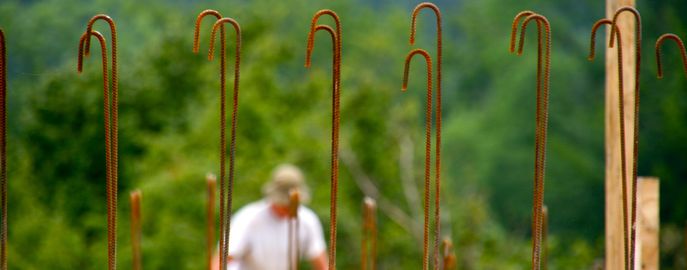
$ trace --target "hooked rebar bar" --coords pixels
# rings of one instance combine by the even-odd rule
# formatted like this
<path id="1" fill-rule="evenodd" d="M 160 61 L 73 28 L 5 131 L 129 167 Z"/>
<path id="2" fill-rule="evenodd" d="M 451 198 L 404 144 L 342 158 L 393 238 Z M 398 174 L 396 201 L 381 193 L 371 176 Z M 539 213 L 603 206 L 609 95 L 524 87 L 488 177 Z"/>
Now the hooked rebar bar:
<path id="1" fill-rule="evenodd" d="M 425 123 L 425 158 L 424 181 L 424 215 L 423 238 L 423 270 L 427 270 L 429 266 L 428 241 L 429 243 L 429 215 L 430 193 L 431 149 L 431 127 L 432 105 L 432 62 L 431 57 L 425 50 L 419 49 L 413 49 L 407 56 L 405 60 L 403 80 L 402 91 L 406 91 L 407 88 L 410 62 L 415 55 L 421 55 L 425 57 L 427 68 L 427 99 Z"/>
<path id="2" fill-rule="evenodd" d="M 680 51 L 682 60 L 683 69 L 687 77 L 687 54 L 684 43 L 682 41 L 677 35 L 670 33 L 660 36 L 656 43 L 655 49 L 658 71 L 658 78 L 661 79 L 663 78 L 663 71 L 661 57 L 661 48 L 663 44 L 666 40 L 673 40 L 677 45 Z"/>
<path id="3" fill-rule="evenodd" d="M 532 227 L 533 232 L 532 263 L 532 268 L 537 270 L 541 268 L 541 258 L 542 218 L 541 211 L 544 199 L 545 161 L 548 118 L 548 104 L 550 73 L 551 33 L 550 25 L 546 17 L 530 11 L 525 11 L 517 14 L 513 22 L 513 31 L 517 31 L 517 26 L 521 17 L 527 16 L 521 26 L 518 55 L 522 55 L 526 28 L 530 21 L 534 21 L 537 23 L 538 37 L 538 50 L 536 96 L 536 119 L 535 144 L 534 192 L 532 216 L 533 216 Z M 542 65 L 542 25 L 545 29 L 545 52 L 544 62 Z M 510 46 L 511 52 L 515 45 L 515 39 L 511 38 L 511 42 Z M 516 34 L 512 33 L 512 37 Z"/>
<path id="4" fill-rule="evenodd" d="M 442 111 L 442 49 L 442 20 L 440 10 L 434 3 L 424 2 L 416 6 L 412 14 L 411 26 L 410 43 L 412 46 L 414 44 L 416 35 L 416 25 L 417 17 L 422 9 L 429 9 L 434 12 L 436 19 L 437 34 L 436 47 L 436 64 L 436 102 L 435 117 L 436 121 L 435 136 L 435 184 L 434 221 L 435 225 L 434 232 L 434 250 L 433 254 L 434 266 L 434 270 L 438 269 L 439 263 L 439 239 L 441 231 L 440 228 L 440 205 L 441 161 L 441 143 Z"/>
<path id="5" fill-rule="evenodd" d="M 225 270 L 229 257 L 228 253 L 231 221 L 231 214 L 233 193 L 236 140 L 237 119 L 239 91 L 241 48 L 241 29 L 239 23 L 231 18 L 225 17 L 216 21 L 212 29 L 208 58 L 209 60 L 213 60 L 216 35 L 218 28 L 223 32 L 225 22 L 231 24 L 236 32 L 235 48 L 234 75 L 234 89 L 233 96 L 230 143 L 229 150 L 229 166 L 228 179 L 226 187 L 226 195 L 224 199 L 222 195 L 225 191 L 225 186 L 223 186 L 225 175 L 224 159 L 226 155 L 226 139 L 225 135 L 226 123 L 226 101 L 225 78 L 223 74 L 220 78 L 221 80 L 221 106 L 220 110 L 221 148 L 220 152 L 221 158 L 220 186 L 221 190 L 220 195 L 220 217 L 224 225 L 220 234 L 220 261 L 221 269 Z M 223 48 L 227 45 L 223 43 L 221 46 Z"/>
<path id="6" fill-rule="evenodd" d="M 633 7 L 627 6 L 619 9 L 615 12 L 612 25 L 617 25 L 617 20 L 620 14 L 624 12 L 629 12 L 634 16 L 635 22 L 635 72 L 634 77 L 635 81 L 634 102 L 634 112 L 633 117 L 634 121 L 633 130 L 633 147 L 631 183 L 631 213 L 629 257 L 629 267 L 626 269 L 635 269 L 636 243 L 637 206 L 637 170 L 639 130 L 640 80 L 641 48 L 642 37 L 641 34 L 642 30 L 641 17 L 639 12 Z M 614 37 L 613 33 L 617 31 L 615 27 L 612 27 L 609 45 L 612 49 L 614 42 Z M 627 221 L 627 215 L 623 218 Z"/>
<path id="7" fill-rule="evenodd" d="M 341 49 L 341 33 L 342 33 L 340 20 L 337 14 L 331 10 L 325 9 L 317 12 L 312 19 L 308 35 L 306 53 L 306 60 L 305 67 L 310 67 L 312 52 L 314 48 L 314 36 L 316 31 L 323 30 L 329 32 L 332 38 L 333 48 L 333 86 L 332 119 L 331 152 L 330 205 L 330 240 L 328 264 L 328 270 L 336 270 L 336 247 L 337 225 L 337 193 L 338 195 L 339 139 L 340 107 L 340 83 Z M 317 21 L 323 15 L 327 15 L 333 18 L 336 26 L 335 33 L 331 31 L 333 29 L 317 25 Z"/>
<path id="8" fill-rule="evenodd" d="M 7 86 L 6 77 L 7 69 L 5 35 L 2 29 L 0 29 L 0 205 L 2 209 L 0 220 L 0 269 L 7 270 L 7 227 L 8 223 L 7 206 L 7 175 L 6 152 L 7 148 L 6 144 L 7 114 L 6 110 L 7 104 Z"/>
<path id="9" fill-rule="evenodd" d="M 115 23 L 108 15 L 100 14 L 91 18 L 88 23 L 86 32 L 81 36 L 79 44 L 77 71 L 81 73 L 83 65 L 83 57 L 90 55 L 90 36 L 94 36 L 100 41 L 101 47 L 101 55 L 103 67 L 104 113 L 105 136 L 106 152 L 106 177 L 107 209 L 108 231 L 108 270 L 116 270 L 117 230 L 117 196 L 118 168 L 118 86 L 117 63 L 117 36 Z M 111 31 L 111 59 L 112 63 L 111 70 L 111 81 L 108 80 L 107 57 L 105 39 L 99 32 L 92 30 L 93 24 L 99 20 L 103 20 L 107 22 Z"/>
<path id="10" fill-rule="evenodd" d="M 377 238 L 376 201 L 369 197 L 365 197 L 363 201 L 363 224 L 361 250 L 361 270 L 375 270 L 377 262 Z"/>
<path id="11" fill-rule="evenodd" d="M 223 46 L 220 46 L 220 91 L 221 95 L 220 106 L 220 167 L 220 207 L 219 211 L 220 231 L 219 248 L 220 262 L 225 262 L 225 247 L 229 245 L 225 241 L 224 235 L 225 233 L 225 224 L 225 203 L 226 178 L 224 174 L 226 170 L 225 166 L 226 162 L 226 101 L 226 96 L 225 92 L 226 86 L 226 35 L 223 23 L 220 27 L 220 42 Z M 193 52 L 198 54 L 200 46 L 200 26 L 203 19 L 209 15 L 213 16 L 219 21 L 223 16 L 216 10 L 207 9 L 201 12 L 197 17 L 194 30 Z M 214 226 L 214 209 L 213 211 L 213 228 Z M 225 269 L 221 265 L 219 269 Z M 214 44 L 214 39 L 212 43 Z"/>
<path id="12" fill-rule="evenodd" d="M 626 130 L 624 118 L 625 113 L 624 92 L 623 63 L 623 51 L 621 42 L 622 38 L 621 32 L 616 24 L 615 26 L 610 19 L 601 19 L 594 24 L 591 32 L 590 53 L 588 58 L 591 62 L 595 56 L 596 31 L 603 25 L 609 25 L 616 31 L 611 31 L 611 35 L 615 34 L 618 46 L 617 47 L 618 82 L 618 101 L 619 99 L 618 107 L 619 115 L 618 113 L 620 146 L 621 174 L 622 202 L 624 246 L 624 252 L 625 266 L 627 269 L 629 256 L 628 252 L 629 240 L 628 226 L 627 185 L 626 178 L 627 180 L 626 142 L 624 134 Z"/>
<path id="13" fill-rule="evenodd" d="M 215 244 L 215 216 L 216 184 L 217 180 L 214 174 L 209 173 L 206 175 L 207 189 L 207 213 L 206 217 L 207 229 L 206 233 L 207 235 L 206 243 L 207 255 L 207 264 L 208 270 L 212 270 L 213 258 L 213 252 Z"/>
<path id="14" fill-rule="evenodd" d="M 136 190 L 130 193 L 131 211 L 131 230 L 132 252 L 132 270 L 142 270 L 141 244 L 142 233 L 141 218 L 141 203 L 142 195 L 140 190 Z"/>

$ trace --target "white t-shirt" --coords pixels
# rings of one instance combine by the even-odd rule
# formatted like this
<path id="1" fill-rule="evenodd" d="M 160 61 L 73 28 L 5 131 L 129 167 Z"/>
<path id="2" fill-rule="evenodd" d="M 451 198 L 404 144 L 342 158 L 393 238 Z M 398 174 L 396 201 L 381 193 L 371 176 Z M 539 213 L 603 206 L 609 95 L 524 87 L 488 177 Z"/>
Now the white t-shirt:
<path id="1" fill-rule="evenodd" d="M 288 241 L 289 219 L 277 217 L 272 211 L 268 202 L 262 200 L 246 205 L 233 215 L 230 229 L 229 254 L 234 260 L 229 263 L 228 269 L 233 270 L 288 270 Z M 326 247 L 321 224 L 314 212 L 306 207 L 300 206 L 298 210 L 299 258 L 309 261 L 325 252 Z"/>

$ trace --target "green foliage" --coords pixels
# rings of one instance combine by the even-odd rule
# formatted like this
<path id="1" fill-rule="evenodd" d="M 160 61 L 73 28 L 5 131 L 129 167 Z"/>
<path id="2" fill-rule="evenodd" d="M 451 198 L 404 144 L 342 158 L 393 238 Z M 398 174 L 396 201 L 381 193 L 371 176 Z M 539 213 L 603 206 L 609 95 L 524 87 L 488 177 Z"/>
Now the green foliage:
<path id="1" fill-rule="evenodd" d="M 241 22 L 243 43 L 237 140 L 234 209 L 260 197 L 261 188 L 274 166 L 287 161 L 303 168 L 313 191 L 311 206 L 328 228 L 331 107 L 331 40 L 318 33 L 311 69 L 303 68 L 306 36 L 312 14 L 320 8 L 332 8 L 342 17 L 343 39 L 340 206 L 337 266 L 341 269 L 357 269 L 360 251 L 360 202 L 365 195 L 379 198 L 380 269 L 417 269 L 421 262 L 421 205 L 416 201 L 423 173 L 425 82 L 423 61 L 413 61 L 408 92 L 400 92 L 403 59 L 411 47 L 407 45 L 412 5 L 391 1 L 319 3 L 313 0 L 208 2 L 161 0 L 145 1 L 23 1 L 13 0 L 0 3 L 0 25 L 8 33 L 9 68 L 10 268 L 27 269 L 101 269 L 106 260 L 103 122 L 100 62 L 95 53 L 86 60 L 84 75 L 76 74 L 76 45 L 89 17 L 104 10 L 116 20 L 119 32 L 120 94 L 119 264 L 125 269 L 131 264 L 128 192 L 139 187 L 143 192 L 143 261 L 145 269 L 202 269 L 205 258 L 205 173 L 219 171 L 219 60 L 206 61 L 211 20 L 202 23 L 200 54 L 191 53 L 194 19 L 202 9 L 213 8 Z M 442 231 L 455 242 L 460 269 L 522 269 L 530 265 L 530 227 L 534 130 L 535 41 L 530 28 L 524 57 L 507 54 L 511 18 L 520 10 L 534 7 L 552 20 L 553 44 L 546 196 L 551 215 L 550 269 L 590 269 L 603 255 L 603 59 L 586 62 L 590 26 L 603 15 L 603 5 L 594 1 L 485 1 L 439 2 L 444 15 L 443 146 Z M 652 78 L 655 71 L 651 59 L 644 61 L 639 169 L 641 174 L 661 177 L 661 219 L 669 233 L 663 267 L 670 270 L 685 264 L 674 256 L 684 251 L 673 241 L 687 216 L 685 191 L 687 131 L 682 124 L 687 117 L 687 102 L 681 95 L 686 83 L 676 59 L 677 50 L 666 48 L 667 76 L 661 83 Z M 645 55 L 651 55 L 653 38 L 664 31 L 685 32 L 684 3 L 651 3 L 641 6 L 645 21 Z M 418 45 L 434 54 L 434 18 L 423 12 L 419 20 Z M 227 97 L 232 95 L 234 43 L 227 46 L 229 67 Z M 234 31 L 228 31 L 228 41 L 234 41 Z"/>

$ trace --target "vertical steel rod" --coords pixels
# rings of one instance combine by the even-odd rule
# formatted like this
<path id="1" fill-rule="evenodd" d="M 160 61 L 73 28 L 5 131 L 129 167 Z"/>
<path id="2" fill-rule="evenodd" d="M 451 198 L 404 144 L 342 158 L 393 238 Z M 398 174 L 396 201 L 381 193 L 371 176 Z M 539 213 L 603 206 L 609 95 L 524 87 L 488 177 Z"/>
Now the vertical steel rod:
<path id="1" fill-rule="evenodd" d="M 234 85 L 231 128 L 229 158 L 229 168 L 226 194 L 226 198 L 220 202 L 220 209 L 224 209 L 220 215 L 224 217 L 224 230 L 220 233 L 221 243 L 225 244 L 221 247 L 220 258 L 220 265 L 222 270 L 226 269 L 229 257 L 228 251 L 229 247 L 231 218 L 234 178 L 234 171 L 236 143 L 236 137 L 238 106 L 240 73 L 241 37 L 241 29 L 239 23 L 231 18 L 225 17 L 216 21 L 212 29 L 208 59 L 213 61 L 216 35 L 218 29 L 223 30 L 223 25 L 228 23 L 232 25 L 236 34 L 235 44 L 234 71 Z M 225 89 L 221 89 L 221 120 L 220 127 L 223 136 L 226 126 L 225 97 L 226 93 Z M 220 152 L 226 153 L 226 139 L 222 138 L 223 144 Z M 221 181 L 224 179 L 224 162 L 222 162 L 220 175 Z M 221 154 L 222 160 L 226 154 Z M 221 193 L 225 191 L 223 186 L 222 189 Z M 227 44 L 221 44 L 224 48 Z M 226 84 L 222 81 L 221 86 Z"/>
<path id="2" fill-rule="evenodd" d="M 215 211 L 216 189 L 216 184 L 217 180 L 215 175 L 211 174 L 206 175 L 207 189 L 207 213 L 206 217 L 207 231 L 206 230 L 207 237 L 206 241 L 207 257 L 207 264 L 208 270 L 212 270 L 212 266 L 213 252 L 215 244 Z"/>
<path id="3" fill-rule="evenodd" d="M 7 227 L 8 223 L 7 206 L 7 162 L 6 153 L 7 147 L 6 142 L 7 116 L 7 85 L 6 76 L 7 72 L 6 49 L 5 35 L 2 29 L 0 29 L 0 194 L 1 192 L 0 203 L 2 210 L 0 221 L 0 269 L 5 270 L 7 269 L 7 235 L 8 231 Z"/>
<path id="4" fill-rule="evenodd" d="M 141 203 L 142 195 L 140 190 L 136 190 L 130 193 L 131 211 L 131 230 L 132 252 L 132 270 L 142 270 L 141 242 L 142 233 L 141 220 Z"/>
<path id="5" fill-rule="evenodd" d="M 340 83 L 341 49 L 341 33 L 342 33 L 340 20 L 338 16 L 334 11 L 325 9 L 317 12 L 312 19 L 307 41 L 305 68 L 310 68 L 312 52 L 314 48 L 314 35 L 317 30 L 325 30 L 329 32 L 333 41 L 333 86 L 332 119 L 331 152 L 331 167 L 330 190 L 330 240 L 328 270 L 336 270 L 336 247 L 337 225 L 337 197 L 338 193 L 339 141 L 340 105 Z M 323 15 L 327 15 L 333 18 L 336 26 L 335 30 L 330 28 L 320 27 L 325 25 L 316 25 L 318 20 Z"/>
<path id="6" fill-rule="evenodd" d="M 82 71 L 84 56 L 89 56 L 90 52 L 90 36 L 95 36 L 100 41 L 101 47 L 101 54 L 103 67 L 104 113 L 105 136 L 106 152 L 106 177 L 107 209 L 108 231 L 108 270 L 116 270 L 117 232 L 117 206 L 118 164 L 118 88 L 117 55 L 117 33 L 114 21 L 108 15 L 100 14 L 91 18 L 88 23 L 86 31 L 81 37 L 79 44 L 79 51 L 77 69 L 78 73 Z M 104 37 L 96 31 L 92 30 L 93 24 L 101 19 L 108 23 L 111 33 L 111 62 L 111 80 L 108 80 L 107 61 L 106 46 Z"/>
<path id="7" fill-rule="evenodd" d="M 439 265 L 439 240 L 441 232 L 440 227 L 440 211 L 441 155 L 442 98 L 442 35 L 442 20 L 440 10 L 434 3 L 424 2 L 416 6 L 412 14 L 411 27 L 410 44 L 413 45 L 415 41 L 416 32 L 417 17 L 422 9 L 429 9 L 434 12 L 436 19 L 437 34 L 436 47 L 436 80 L 436 106 L 435 117 L 436 121 L 435 138 L 435 190 L 434 213 L 434 249 L 433 253 L 434 269 L 438 269 Z"/>
<path id="8" fill-rule="evenodd" d="M 520 38 L 519 42 L 518 55 L 522 55 L 526 28 L 529 22 L 534 21 L 537 23 L 538 36 L 538 50 L 536 94 L 536 115 L 535 148 L 534 189 L 532 216 L 533 216 L 532 225 L 533 236 L 532 247 L 532 269 L 538 270 L 541 269 L 542 218 L 541 211 L 544 199 L 545 161 L 548 118 L 548 104 L 550 73 L 551 33 L 550 25 L 547 19 L 543 16 L 530 11 L 524 11 L 515 16 L 512 28 L 513 32 L 517 31 L 517 26 L 521 17 L 526 17 L 520 29 Z M 510 51 L 513 52 L 515 47 L 515 33 L 512 33 L 511 38 Z M 542 25 L 544 27 L 545 39 L 545 45 L 542 45 L 543 41 Z"/>
<path id="9" fill-rule="evenodd" d="M 405 61 L 404 70 L 402 90 L 405 92 L 407 88 L 410 62 L 415 55 L 420 55 L 425 58 L 427 67 L 427 93 L 425 125 L 425 159 L 424 182 L 424 215 L 423 238 L 423 270 L 427 270 L 429 266 L 429 222 L 430 188 L 431 158 L 430 154 L 431 150 L 431 126 L 432 104 L 432 62 L 431 57 L 425 50 L 419 49 L 413 49 L 407 56 Z"/>

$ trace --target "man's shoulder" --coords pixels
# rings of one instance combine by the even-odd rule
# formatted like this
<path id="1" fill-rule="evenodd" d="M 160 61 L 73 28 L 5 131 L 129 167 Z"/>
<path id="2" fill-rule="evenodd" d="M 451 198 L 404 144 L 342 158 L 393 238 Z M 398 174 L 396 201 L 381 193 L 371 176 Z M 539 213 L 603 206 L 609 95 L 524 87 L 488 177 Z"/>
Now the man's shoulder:
<path id="1" fill-rule="evenodd" d="M 245 216 L 251 216 L 256 214 L 268 207 L 268 203 L 263 200 L 259 200 L 259 201 L 252 202 L 242 207 L 238 210 L 237 211 L 234 216 L 238 218 Z"/>
<path id="2" fill-rule="evenodd" d="M 319 223 L 319 218 L 315 212 L 311 209 L 306 206 L 302 205 L 299 208 L 299 213 L 298 213 L 302 220 L 304 220 L 308 222 L 315 222 Z"/>

